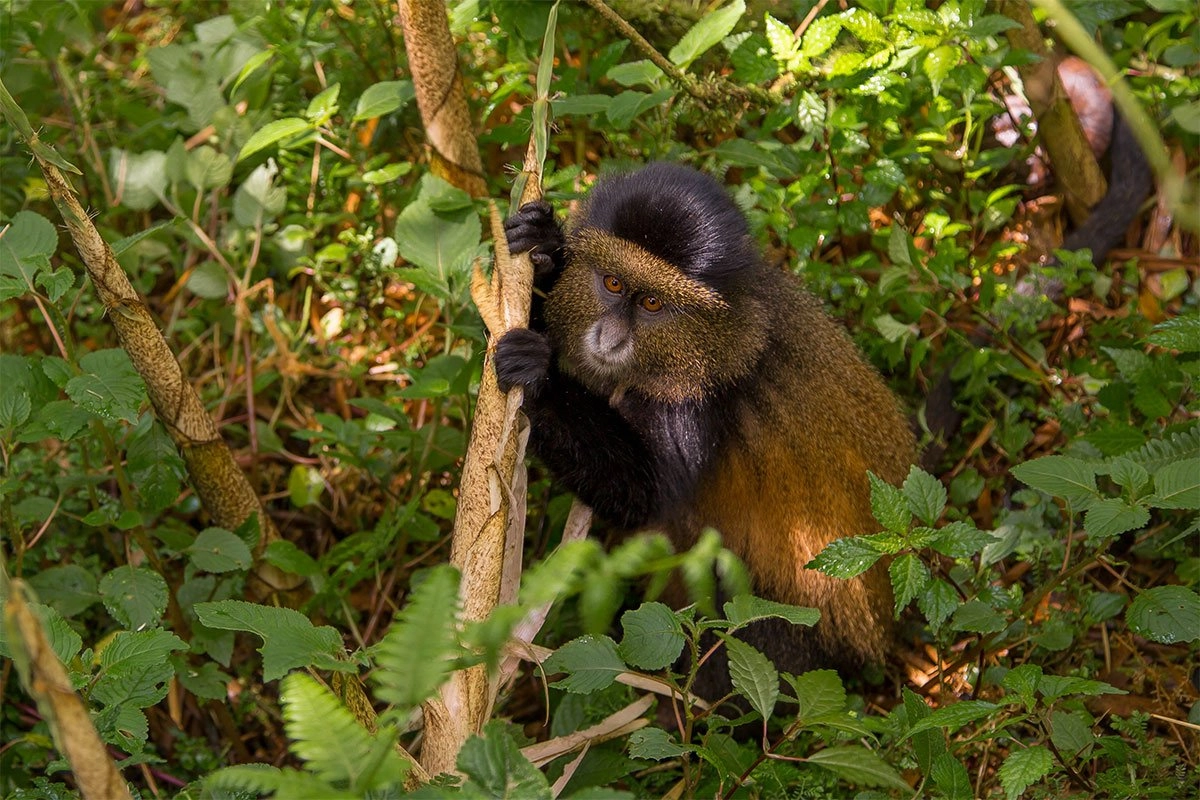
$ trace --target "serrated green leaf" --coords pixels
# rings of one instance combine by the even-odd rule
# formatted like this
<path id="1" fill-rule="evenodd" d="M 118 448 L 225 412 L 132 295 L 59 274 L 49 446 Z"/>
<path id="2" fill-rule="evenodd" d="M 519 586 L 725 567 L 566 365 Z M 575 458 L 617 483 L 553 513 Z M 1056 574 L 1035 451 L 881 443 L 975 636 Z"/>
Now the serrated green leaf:
<path id="1" fill-rule="evenodd" d="M 820 613 L 817 609 L 790 605 L 760 598 L 753 595 L 742 594 L 725 603 L 722 611 L 728 621 L 739 627 L 755 621 L 770 618 L 784 619 L 796 625 L 813 626 L 820 620 Z"/>
<path id="2" fill-rule="evenodd" d="M 906 734 L 910 737 L 921 731 L 942 728 L 952 733 L 971 723 L 989 716 L 1001 706 L 997 704 L 985 701 L 967 700 L 934 710 L 930 715 L 916 722 Z"/>
<path id="3" fill-rule="evenodd" d="M 131 438 L 127 451 L 128 468 L 131 480 L 148 511 L 159 512 L 173 505 L 179 496 L 185 471 L 183 462 L 174 443 L 160 424 L 153 424 L 138 432 Z"/>
<path id="4" fill-rule="evenodd" d="M 728 655 L 729 672 L 733 687 L 749 700 L 752 707 L 765 719 L 769 718 L 779 697 L 779 673 L 767 657 L 750 645 L 730 636 L 724 639 Z"/>
<path id="5" fill-rule="evenodd" d="M 718 43 L 731 32 L 745 11 L 745 0 L 733 0 L 728 5 L 709 12 L 687 31 L 677 44 L 669 51 L 668 57 L 672 63 L 686 70 L 696 58 Z"/>
<path id="6" fill-rule="evenodd" d="M 123 420 L 131 424 L 137 421 L 139 407 L 146 398 L 144 383 L 132 365 L 126 352 L 119 348 L 89 352 L 80 358 L 79 365 L 82 373 L 68 380 L 65 389 L 67 394 L 77 405 L 105 418 Z"/>
<path id="7" fill-rule="evenodd" d="M 947 501 L 947 491 L 938 479 L 914 465 L 911 469 L 903 485 L 902 490 L 911 513 L 929 525 L 934 525 L 941 516 Z"/>
<path id="8" fill-rule="evenodd" d="M 125 706 L 137 709 L 149 707 L 162 700 L 167 694 L 167 683 L 174 674 L 174 668 L 168 659 L 171 653 L 187 649 L 186 644 L 174 634 L 160 630 L 124 631 L 116 633 L 100 653 L 100 669 L 89 696 L 92 700 L 110 708 Z"/>
<path id="9" fill-rule="evenodd" d="M 832 771 L 853 784 L 887 788 L 908 792 L 913 790 L 895 769 L 884 761 L 874 752 L 858 745 L 841 745 L 824 749 L 810 755 L 805 759 L 806 763 L 816 764 Z"/>
<path id="10" fill-rule="evenodd" d="M 946 744 L 943 736 L 939 731 L 927 730 L 919 732 L 912 737 L 914 754 L 923 774 L 929 775 L 936 758 L 946 752 Z M 909 728 L 930 715 L 931 710 L 924 700 L 906 687 L 902 691 L 902 699 Z"/>
<path id="11" fill-rule="evenodd" d="M 553 684 L 557 687 L 569 692 L 587 694 L 608 687 L 626 668 L 618 653 L 616 645 L 609 637 L 587 635 L 576 639 L 562 646 L 542 664 L 547 673 L 564 672 L 569 676 Z"/>
<path id="12" fill-rule="evenodd" d="M 413 589 L 408 603 L 402 608 L 377 648 L 376 660 L 379 667 L 372 675 L 379 697 L 403 710 L 412 709 L 433 695 L 453 670 L 453 663 L 460 651 L 457 636 L 459 608 L 459 574 L 452 566 L 444 565 L 427 570 L 423 580 Z"/>
<path id="13" fill-rule="evenodd" d="M 48 272 L 51 266 L 51 258 L 57 247 L 59 237 L 51 222 L 35 212 L 22 211 L 14 215 L 0 238 L 0 301 L 18 297 L 34 289 L 39 273 Z"/>
<path id="14" fill-rule="evenodd" d="M 680 624 L 673 611 L 663 603 L 647 602 L 636 609 L 625 612 L 620 619 L 624 635 L 619 646 L 619 653 L 626 663 L 647 670 L 662 669 L 672 664 L 681 653 L 685 643 Z"/>
<path id="15" fill-rule="evenodd" d="M 654 88 L 663 76 L 661 69 L 648 60 L 640 60 L 612 66 L 607 72 L 606 77 L 616 83 L 627 88 L 642 85 L 648 88 Z M 605 96 L 607 100 L 606 106 L 612 103 L 613 98 Z M 557 101 L 553 107 L 558 108 Z"/>
<path id="16" fill-rule="evenodd" d="M 1189 458 L 1162 467 L 1154 473 L 1154 495 L 1146 500 L 1150 505 L 1160 508 L 1183 509 L 1200 509 L 1200 458 Z"/>
<path id="17" fill-rule="evenodd" d="M 1043 676 L 1043 669 L 1037 664 L 1023 664 L 1009 671 L 1002 680 L 1002 685 L 1008 692 L 1020 697 L 1027 710 L 1032 710 L 1036 703 L 1039 684 Z"/>
<path id="18" fill-rule="evenodd" d="M 842 20 L 840 16 L 818 17 L 803 34 L 801 53 L 806 59 L 812 59 L 825 54 L 833 47 L 842 28 Z"/>
<path id="19" fill-rule="evenodd" d="M 202 191 L 227 185 L 232 177 L 233 164 L 229 157 L 208 145 L 202 145 L 187 154 L 185 173 L 188 183 L 195 188 Z"/>
<path id="20" fill-rule="evenodd" d="M 955 521 L 938 530 L 928 546 L 952 558 L 969 558 L 975 555 L 991 544 L 996 543 L 996 535 L 990 531 L 982 531 L 967 522 Z"/>
<path id="21" fill-rule="evenodd" d="M 1049 749 L 1039 744 L 1022 750 L 1013 751 L 1001 766 L 998 773 L 1001 783 L 1005 790 L 1007 800 L 1017 800 L 1027 788 L 1047 775 L 1053 767 L 1053 755 Z"/>
<path id="22" fill-rule="evenodd" d="M 113 149 L 109 159 L 109 172 L 114 184 L 121 187 L 119 198 L 120 204 L 133 210 L 145 210 L 155 207 L 166 194 L 168 183 L 166 168 L 166 153 L 159 151 L 149 151 L 141 153 L 132 153 L 119 149 Z"/>
<path id="23" fill-rule="evenodd" d="M 1182 586 L 1171 585 L 1154 587 L 1143 592 L 1134 599 L 1126 613 L 1126 619 L 1130 627 L 1135 633 L 1157 642 L 1168 644 L 1194 641 L 1200 637 L 1200 596 L 1195 591 Z"/>
<path id="24" fill-rule="evenodd" d="M 1003 615 L 985 601 L 973 600 L 961 604 L 955 611 L 951 620 L 951 628 L 955 630 L 977 633 L 993 633 L 1002 630 L 1007 623 Z"/>
<path id="25" fill-rule="evenodd" d="M 157 626 L 167 606 L 168 592 L 166 581 L 151 569 L 126 565 L 114 569 L 104 575 L 99 584 L 100 597 L 109 612 L 125 629 L 136 630 L 149 626 Z"/>
<path id="26" fill-rule="evenodd" d="M 1096 696 L 1110 694 L 1125 694 L 1128 693 L 1102 681 L 1072 676 L 1044 675 L 1038 681 L 1038 690 L 1048 703 L 1066 696 Z"/>
<path id="27" fill-rule="evenodd" d="M 1200 352 L 1200 313 L 1192 312 L 1181 315 L 1158 324 L 1147 338 L 1147 341 L 1158 346 L 1186 353 L 1191 352 Z"/>
<path id="28" fill-rule="evenodd" d="M 902 490 L 888 483 L 869 471 L 868 476 L 870 484 L 870 503 L 873 515 L 886 530 L 901 533 L 906 533 L 912 521 L 912 513 Z"/>
<path id="29" fill-rule="evenodd" d="M 214 261 L 204 261 L 197 265 L 188 276 L 185 284 L 188 290 L 199 297 L 206 299 L 223 299 L 228 296 L 230 279 L 222 266 Z"/>
<path id="30" fill-rule="evenodd" d="M 445 282 L 452 276 L 465 274 L 479 244 L 482 230 L 478 216 L 470 207 L 439 212 L 434 210 L 432 203 L 447 186 L 443 180 L 427 174 L 422 179 L 419 196 L 403 210 L 397 220 L 394 237 L 403 257 L 440 281 Z"/>
<path id="31" fill-rule="evenodd" d="M 1087 755 L 1097 740 L 1090 723 L 1086 721 L 1081 713 L 1060 711 L 1056 710 L 1051 713 L 1051 739 L 1060 752 L 1070 759 Z"/>
<path id="32" fill-rule="evenodd" d="M 968 772 L 960 760 L 950 753 L 943 753 L 935 758 L 929 775 L 941 793 L 949 800 L 971 800 L 974 796 L 974 789 Z"/>
<path id="33" fill-rule="evenodd" d="M 218 573 L 249 569 L 252 565 L 253 559 L 249 548 L 243 540 L 230 531 L 215 527 L 211 527 L 201 531 L 187 551 L 195 567 L 204 571 Z"/>
<path id="34" fill-rule="evenodd" d="M 553 797 L 545 775 L 525 758 L 502 722 L 492 721 L 485 726 L 482 736 L 471 737 L 461 748 L 457 761 L 457 767 L 469 780 L 483 792 L 483 796 L 497 800 L 549 800 Z"/>
<path id="35" fill-rule="evenodd" d="M 345 652 L 340 635 L 334 628 L 327 626 L 316 627 L 306 617 L 292 609 L 265 606 L 238 600 L 222 600 L 195 604 L 194 609 L 201 623 L 212 629 L 252 632 L 263 640 L 263 646 L 259 650 L 263 657 L 263 678 L 267 681 L 277 680 L 293 668 L 313 666 L 323 669 L 342 669 L 346 666 L 336 657 Z"/>
<path id="36" fill-rule="evenodd" d="M 628 742 L 628 752 L 630 757 L 660 761 L 672 758 L 676 758 L 689 752 L 695 751 L 695 746 L 680 744 L 667 732 L 659 728 L 644 728 L 630 734 Z"/>
<path id="37" fill-rule="evenodd" d="M 894 560 L 889 567 L 889 573 L 895 596 L 895 614 L 898 618 L 901 611 L 928 586 L 931 577 L 927 566 L 914 554 L 905 554 Z"/>
<path id="38" fill-rule="evenodd" d="M 803 721 L 822 717 L 844 710 L 846 703 L 846 693 L 842 680 L 836 671 L 827 669 L 809 671 L 799 675 L 789 676 L 788 681 L 793 690 L 798 703 L 796 717 Z"/>
<path id="39" fill-rule="evenodd" d="M 1031 487 L 1074 503 L 1090 500 L 1096 496 L 1095 467 L 1077 459 L 1065 456 L 1047 456 L 1015 466 L 1011 470 L 1014 477 Z"/>
<path id="40" fill-rule="evenodd" d="M 846 579 L 860 575 L 872 566 L 882 557 L 883 553 L 861 537 L 848 537 L 833 541 L 822 550 L 806 567 L 834 577 Z"/>
<path id="41" fill-rule="evenodd" d="M 922 65 L 923 72 L 930 81 L 935 97 L 939 95 L 942 84 L 951 71 L 958 63 L 962 55 L 959 48 L 951 45 L 946 45 L 936 48 L 929 52 L 923 60 Z"/>
<path id="42" fill-rule="evenodd" d="M 555 117 L 577 115 L 584 115 L 588 116 L 607 112 L 610 103 L 612 98 L 608 95 L 596 94 L 586 94 L 563 97 L 551 101 Z"/>
<path id="43" fill-rule="evenodd" d="M 1150 514 L 1146 508 L 1129 504 L 1123 500 L 1114 498 L 1105 498 L 1091 504 L 1084 518 L 1084 527 L 1091 540 L 1098 541 L 1110 539 L 1128 531 L 1142 528 L 1149 522 Z"/>

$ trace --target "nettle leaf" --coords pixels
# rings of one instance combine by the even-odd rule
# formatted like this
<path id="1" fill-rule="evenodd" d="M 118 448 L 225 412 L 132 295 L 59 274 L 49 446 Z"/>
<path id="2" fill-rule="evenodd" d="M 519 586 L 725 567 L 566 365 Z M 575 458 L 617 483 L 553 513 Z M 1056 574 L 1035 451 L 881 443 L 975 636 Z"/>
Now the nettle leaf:
<path id="1" fill-rule="evenodd" d="M 187 182 L 195 188 L 202 191 L 207 189 L 227 186 L 232 176 L 233 165 L 230 158 L 209 145 L 202 145 L 189 153 L 186 158 L 185 173 Z"/>
<path id="2" fill-rule="evenodd" d="M 725 38 L 733 29 L 745 11 L 745 0 L 733 0 L 728 5 L 705 14 L 680 40 L 669 52 L 668 57 L 674 64 L 685 69 L 702 54 Z"/>
<path id="3" fill-rule="evenodd" d="M 166 169 L 166 153 L 159 151 L 149 151 L 141 153 L 132 153 L 119 149 L 113 149 L 109 161 L 109 172 L 115 186 L 119 188 L 119 201 L 121 205 L 134 210 L 146 210 L 154 207 L 166 193 L 168 181 Z"/>
<path id="4" fill-rule="evenodd" d="M 166 696 L 167 683 L 174 674 L 174 669 L 169 659 L 171 653 L 187 649 L 187 645 L 175 634 L 160 630 L 122 631 L 115 634 L 100 653 L 100 670 L 89 697 L 108 707 L 126 705 L 136 708 L 145 708 L 158 702 Z"/>
<path id="5" fill-rule="evenodd" d="M 936 531 L 928 546 L 941 553 L 952 558 L 970 558 L 997 541 L 995 532 L 980 530 L 968 522 L 955 521 Z"/>
<path id="6" fill-rule="evenodd" d="M 1007 800 L 1017 800 L 1027 788 L 1049 774 L 1053 766 L 1053 755 L 1046 746 L 1036 745 L 1012 752 L 999 769 L 1000 781 L 1005 790 Z"/>
<path id="7" fill-rule="evenodd" d="M 1095 479 L 1095 466 L 1068 456 L 1047 456 L 1015 466 L 1010 470 L 1015 478 L 1030 486 L 1053 496 L 1060 497 L 1074 504 L 1084 503 L 1093 499 L 1097 494 Z"/>
<path id="8" fill-rule="evenodd" d="M 941 86 L 945 79 L 959 62 L 961 57 L 960 48 L 949 45 L 944 45 L 929 52 L 925 57 L 922 63 L 922 68 L 925 74 L 929 78 L 935 98 L 939 95 Z"/>
<path id="9" fill-rule="evenodd" d="M 1154 473 L 1154 496 L 1146 501 L 1155 507 L 1178 509 L 1200 509 L 1200 458 L 1190 458 L 1163 466 Z"/>
<path id="10" fill-rule="evenodd" d="M 621 86 L 628 87 L 643 85 L 649 88 L 654 88 L 663 74 L 660 68 L 648 60 L 640 60 L 616 65 L 607 70 L 606 77 Z M 558 101 L 554 101 L 554 109 L 558 109 Z M 610 103 L 613 98 L 609 96 L 605 96 Z M 610 104 L 606 103 L 606 107 Z"/>
<path id="11" fill-rule="evenodd" d="M 148 568 L 125 565 L 115 568 L 104 575 L 99 584 L 100 597 L 109 612 L 125 629 L 135 630 L 150 626 L 157 626 L 167 606 L 168 588 L 165 580 L 156 572 Z"/>
<path id="12" fill-rule="evenodd" d="M 434 205 L 436 198 L 450 188 L 446 182 L 428 173 L 422 178 L 419 196 L 401 212 L 395 226 L 394 235 L 402 256 L 443 283 L 451 276 L 466 272 L 480 242 L 482 227 L 478 216 L 471 207 L 441 210 L 435 210 Z"/>
<path id="13" fill-rule="evenodd" d="M 971 723 L 989 716 L 1000 707 L 998 704 L 985 701 L 967 700 L 937 709 L 924 718 L 916 722 L 907 733 L 908 738 L 921 731 L 939 728 L 943 728 L 951 733 L 958 730 Z"/>
<path id="14" fill-rule="evenodd" d="M 606 113 L 612 99 L 610 95 L 590 94 L 565 97 L 553 100 L 551 104 L 555 116 L 592 115 Z"/>
<path id="15" fill-rule="evenodd" d="M 522 753 L 503 722 L 493 721 L 484 726 L 483 736 L 472 736 L 462 747 L 457 758 L 457 767 L 474 784 L 484 791 L 484 796 L 498 800 L 550 800 L 553 796 L 546 778 Z"/>
<path id="16" fill-rule="evenodd" d="M 671 609 L 662 603 L 650 602 L 642 604 L 638 609 L 625 612 L 620 619 L 624 634 L 618 651 L 626 663 L 648 670 L 662 669 L 672 664 L 679 656 L 686 642 L 679 620 Z"/>
<path id="17" fill-rule="evenodd" d="M 1157 586 L 1143 592 L 1134 599 L 1126 613 L 1127 623 L 1134 632 L 1154 641 L 1167 644 L 1196 641 L 1200 636 L 1200 596 L 1193 590 L 1183 586 Z"/>
<path id="18" fill-rule="evenodd" d="M 1071 695 L 1090 696 L 1096 696 L 1108 694 L 1125 694 L 1128 693 L 1102 681 L 1071 676 L 1043 675 L 1038 681 L 1038 690 L 1047 702 L 1052 702 L 1057 699 Z"/>
<path id="19" fill-rule="evenodd" d="M 945 738 L 938 730 L 924 730 L 912 736 L 914 754 L 922 773 L 928 775 L 932 768 L 935 759 L 946 752 Z M 902 691 L 903 705 L 909 727 L 931 715 L 931 709 L 923 699 L 906 687 Z"/>
<path id="20" fill-rule="evenodd" d="M 747 594 L 740 594 L 724 604 L 723 612 L 727 620 L 738 627 L 760 620 L 770 618 L 784 619 L 796 625 L 813 626 L 820 620 L 820 613 L 817 609 L 775 602 Z"/>
<path id="21" fill-rule="evenodd" d="M 146 510 L 153 512 L 159 512 L 173 505 L 177 499 L 181 490 L 185 467 L 174 443 L 161 425 L 156 423 L 147 426 L 131 437 L 127 450 L 128 469 L 132 483 L 136 488 Z"/>
<path id="22" fill-rule="evenodd" d="M 941 516 L 947 501 L 947 490 L 937 478 L 914 465 L 911 469 L 902 487 L 902 491 L 907 501 L 910 513 L 929 525 L 934 525 Z"/>
<path id="23" fill-rule="evenodd" d="M 80 358 L 79 363 L 82 374 L 72 377 L 65 386 L 66 393 L 76 404 L 100 416 L 110 419 L 120 419 L 132 424 L 137 421 L 138 409 L 146 397 L 145 385 L 134 368 L 125 350 L 117 348 L 89 352 Z"/>
<path id="24" fill-rule="evenodd" d="M 723 637 L 728 654 L 729 671 L 733 687 L 746 697 L 754 709 L 766 720 L 773 711 L 779 696 L 779 674 L 775 667 L 766 656 L 752 646 L 732 637 Z"/>
<path id="25" fill-rule="evenodd" d="M 1038 686 L 1043 676 L 1043 669 L 1037 664 L 1023 664 L 1009 671 L 1002 680 L 1001 684 L 1007 691 L 1020 697 L 1027 710 L 1032 710 L 1036 702 Z"/>
<path id="26" fill-rule="evenodd" d="M 316 627 L 302 614 L 292 609 L 272 607 L 236 600 L 224 600 L 212 602 L 198 603 L 193 607 L 202 624 L 210 628 L 254 633 L 263 640 L 263 646 L 258 649 L 263 657 L 263 678 L 267 681 L 277 680 L 293 668 L 312 666 L 323 669 L 345 669 L 345 664 L 336 657 L 345 652 L 340 635 L 334 628 L 327 626 Z"/>
<path id="27" fill-rule="evenodd" d="M 804 33 L 801 48 L 801 53 L 805 59 L 812 59 L 825 54 L 833 47 L 842 29 L 842 19 L 839 15 L 817 18 Z"/>
<path id="28" fill-rule="evenodd" d="M 609 687 L 626 668 L 618 653 L 617 646 L 610 637 L 586 635 L 569 642 L 561 647 L 542 664 L 547 673 L 565 672 L 569 676 L 555 683 L 556 687 L 572 693 L 588 694 Z"/>
<path id="29" fill-rule="evenodd" d="M 1165 321 L 1155 326 L 1153 332 L 1147 337 L 1147 341 L 1158 346 L 1182 352 L 1200 352 L 1200 313 L 1187 313 Z"/>
<path id="30" fill-rule="evenodd" d="M 408 104 L 415 96 L 415 90 L 411 80 L 379 82 L 367 88 L 359 98 L 352 121 L 356 122 L 384 116 L 398 111 Z"/>
<path id="31" fill-rule="evenodd" d="M 951 625 L 954 630 L 976 633 L 991 633 L 1003 630 L 1007 623 L 1003 615 L 988 603 L 978 600 L 972 600 L 964 603 L 957 608 L 952 617 Z"/>
<path id="32" fill-rule="evenodd" d="M 63 664 L 69 664 L 79 653 L 82 648 L 82 638 L 71 626 L 56 608 L 38 603 L 30 603 L 29 608 L 37 618 L 53 652 Z M 6 625 L 0 625 L 0 657 L 12 658 L 12 648 L 8 640 L 8 631 Z"/>
<path id="33" fill-rule="evenodd" d="M 810 569 L 815 569 L 827 575 L 845 579 L 856 577 L 872 567 L 884 554 L 863 537 L 846 537 L 831 542 L 811 561 L 805 566 Z"/>
<path id="34" fill-rule="evenodd" d="M 53 224 L 43 216 L 30 211 L 22 211 L 14 215 L 0 239 L 0 301 L 18 297 L 32 290 L 40 272 L 49 272 L 51 265 L 51 257 L 57 248 L 58 236 Z"/>
<path id="35" fill-rule="evenodd" d="M 72 617 L 87 609 L 100 600 L 97 579 L 92 572 L 77 564 L 67 564 L 48 568 L 30 575 L 27 582 L 34 590 L 39 599 L 66 617 Z"/>
<path id="36" fill-rule="evenodd" d="M 1092 503 L 1084 517 L 1084 528 L 1092 540 L 1105 540 L 1110 539 L 1128 531 L 1142 528 L 1148 523 L 1150 516 L 1149 511 L 1142 506 L 1132 505 L 1121 499 L 1113 498 L 1106 498 Z"/>
<path id="37" fill-rule="evenodd" d="M 934 759 L 930 772 L 930 776 L 939 790 L 946 796 L 947 800 L 971 800 L 974 796 L 974 789 L 968 772 L 960 760 L 950 753 L 943 753 Z"/>
<path id="38" fill-rule="evenodd" d="M 281 683 L 281 699 L 286 733 L 291 740 L 290 750 L 307 764 L 308 768 L 321 779 L 332 784 L 347 783 L 361 792 L 400 783 L 408 770 L 408 763 L 396 753 L 391 737 L 371 735 L 329 690 L 304 673 L 294 673 L 285 677 Z"/>
<path id="39" fill-rule="evenodd" d="M 873 515 L 886 530 L 898 533 L 906 533 L 910 525 L 913 514 L 909 507 L 908 500 L 902 490 L 888 483 L 869 471 L 868 476 L 870 484 L 870 504 Z"/>
<path id="40" fill-rule="evenodd" d="M 202 531 L 186 550 L 194 566 L 203 571 L 217 573 L 249 569 L 253 562 L 249 546 L 239 537 L 226 529 L 211 527 Z"/>
<path id="41" fill-rule="evenodd" d="M 1061 711 L 1053 711 L 1051 715 L 1051 740 L 1058 749 L 1069 758 L 1085 755 L 1095 744 L 1098 740 L 1089 722 L 1085 720 L 1082 713 L 1077 712 L 1073 713 Z"/>
<path id="42" fill-rule="evenodd" d="M 913 554 L 906 554 L 895 559 L 889 567 L 889 573 L 895 596 L 895 614 L 897 618 L 902 610 L 929 585 L 931 575 L 928 568 L 919 557 Z"/>
<path id="43" fill-rule="evenodd" d="M 303 118 L 295 117 L 288 117 L 268 123 L 251 135 L 239 152 L 236 161 L 240 162 L 261 151 L 279 142 L 290 139 L 300 134 L 312 131 L 312 124 Z"/>
<path id="44" fill-rule="evenodd" d="M 810 755 L 805 759 L 806 763 L 815 764 L 830 770 L 849 782 L 860 785 L 889 788 L 911 793 L 912 789 L 897 771 L 883 760 L 874 752 L 858 745 L 841 745 L 824 749 Z"/>
<path id="45" fill-rule="evenodd" d="M 830 714 L 841 712 L 846 706 L 846 692 L 840 676 L 835 670 L 823 669 L 809 671 L 797 676 L 788 676 L 788 681 L 794 692 L 798 706 L 796 715 L 799 720 L 808 721 Z"/>
<path id="46" fill-rule="evenodd" d="M 680 744 L 667 732 L 659 728 L 643 728 L 632 733 L 628 740 L 628 753 L 630 757 L 660 761 L 677 757 L 696 750 L 696 746 Z"/>
<path id="47" fill-rule="evenodd" d="M 377 647 L 377 668 L 371 678 L 378 688 L 379 697 L 403 710 L 414 708 L 432 695 L 446 680 L 460 651 L 457 635 L 459 608 L 459 575 L 456 569 L 446 564 L 426 571 L 423 579 L 412 591 L 409 601 L 398 613 L 395 620 Z"/>

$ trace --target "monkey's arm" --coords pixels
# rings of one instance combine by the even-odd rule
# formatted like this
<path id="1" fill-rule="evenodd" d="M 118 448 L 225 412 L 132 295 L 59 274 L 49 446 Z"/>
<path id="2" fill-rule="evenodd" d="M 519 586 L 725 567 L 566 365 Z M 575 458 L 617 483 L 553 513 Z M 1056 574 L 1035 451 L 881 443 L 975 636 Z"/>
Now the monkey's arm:
<path id="1" fill-rule="evenodd" d="M 605 520 L 632 530 L 645 524 L 656 510 L 659 492 L 653 456 L 644 440 L 609 406 L 607 399 L 590 392 L 551 363 L 551 348 L 544 335 L 527 329 L 512 329 L 497 344 L 495 362 L 498 381 L 503 391 L 520 384 L 526 391 L 523 409 L 531 424 L 529 447 L 561 482 Z"/>

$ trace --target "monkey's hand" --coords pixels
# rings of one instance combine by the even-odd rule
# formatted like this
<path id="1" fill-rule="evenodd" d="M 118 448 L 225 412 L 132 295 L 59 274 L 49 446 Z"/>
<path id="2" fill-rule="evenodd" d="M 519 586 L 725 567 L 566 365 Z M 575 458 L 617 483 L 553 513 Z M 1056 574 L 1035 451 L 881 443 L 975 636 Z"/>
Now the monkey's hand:
<path id="1" fill-rule="evenodd" d="M 535 283 L 560 271 L 565 263 L 565 242 L 562 230 L 556 221 L 551 207 L 546 202 L 538 201 L 523 206 L 504 223 L 510 253 L 515 255 L 529 251 L 535 274 Z"/>
<path id="2" fill-rule="evenodd" d="M 536 394 L 548 380 L 551 358 L 551 344 L 544 334 L 525 328 L 517 328 L 509 331 L 497 342 L 494 362 L 499 386 L 504 393 L 516 386 L 523 386 L 528 394 Z"/>

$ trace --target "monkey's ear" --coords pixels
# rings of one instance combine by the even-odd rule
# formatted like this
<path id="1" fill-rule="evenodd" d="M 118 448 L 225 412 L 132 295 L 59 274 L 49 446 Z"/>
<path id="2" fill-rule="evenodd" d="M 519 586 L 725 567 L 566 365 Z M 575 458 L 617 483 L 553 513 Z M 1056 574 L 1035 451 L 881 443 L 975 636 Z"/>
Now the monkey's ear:
<path id="1" fill-rule="evenodd" d="M 544 201 L 537 201 L 523 206 L 505 221 L 505 229 L 510 253 L 514 255 L 530 251 L 535 273 L 535 280 L 558 272 L 565 265 L 565 239 L 561 228 L 555 219 L 552 208 Z"/>
<path id="2" fill-rule="evenodd" d="M 548 338 L 543 334 L 524 328 L 517 328 L 509 331 L 497 342 L 494 361 L 499 387 L 506 392 L 516 386 L 523 386 L 528 394 L 535 394 L 547 382 L 551 358 L 551 347 Z"/>

